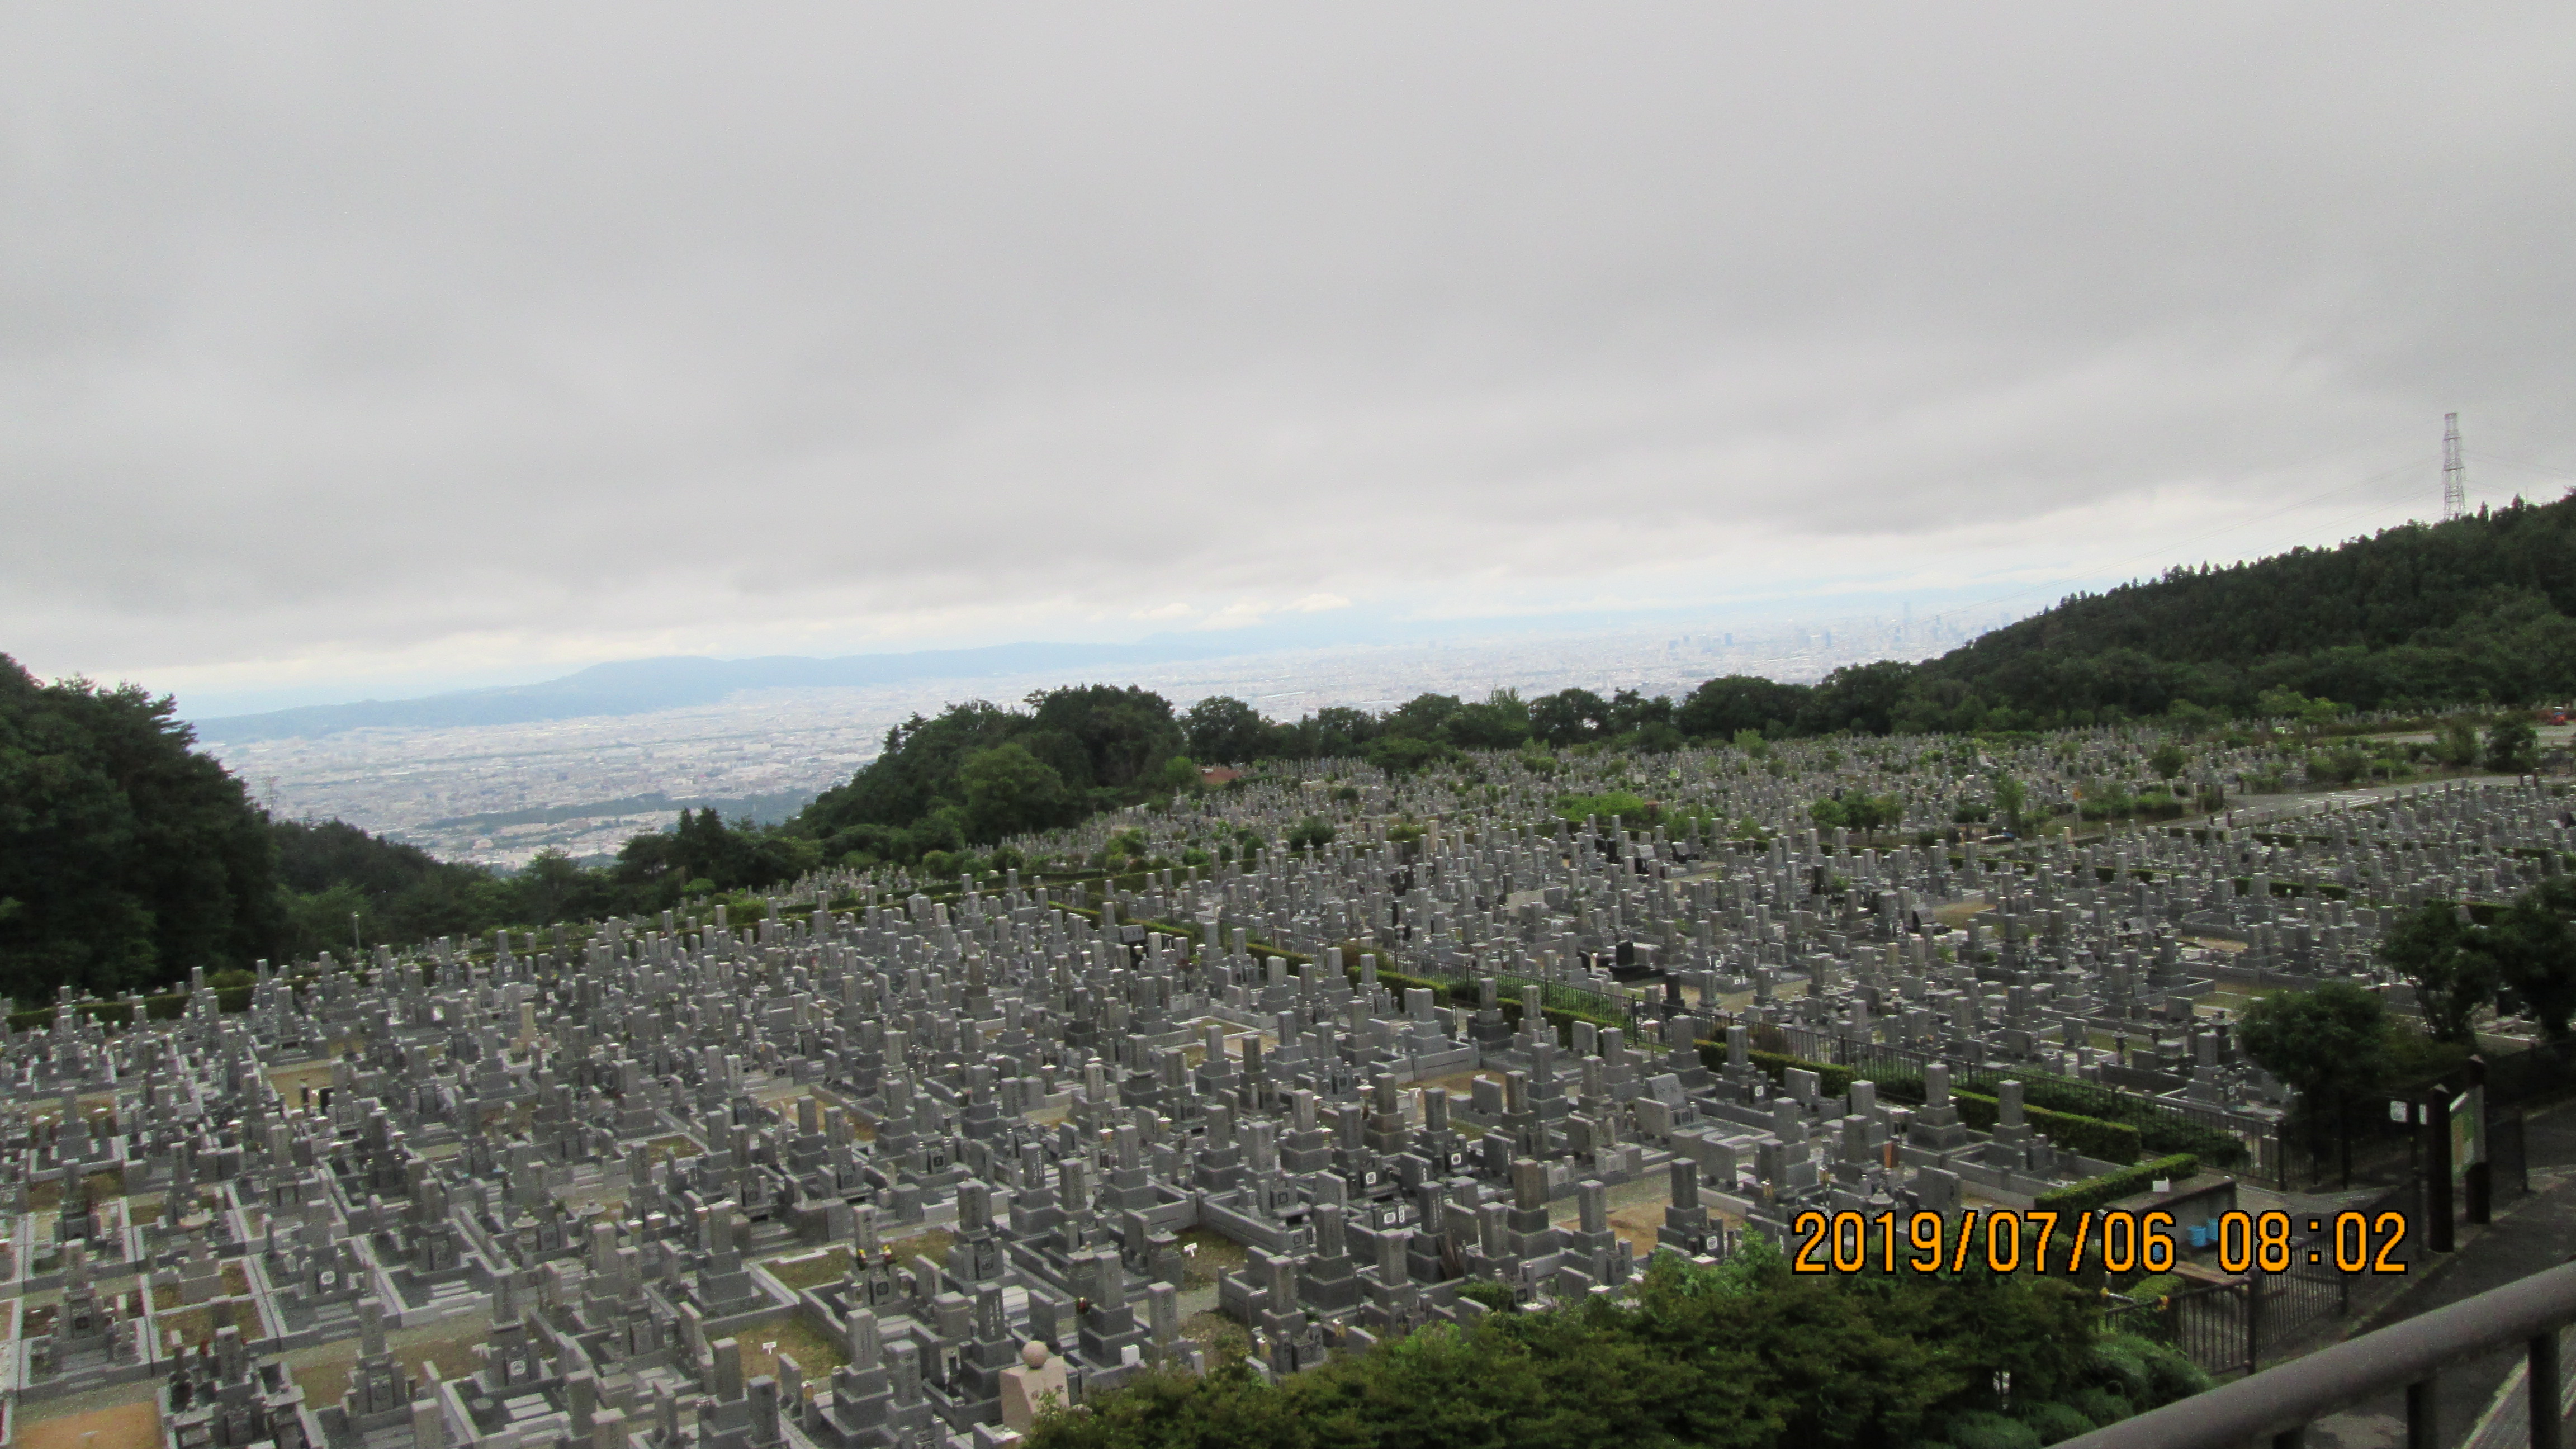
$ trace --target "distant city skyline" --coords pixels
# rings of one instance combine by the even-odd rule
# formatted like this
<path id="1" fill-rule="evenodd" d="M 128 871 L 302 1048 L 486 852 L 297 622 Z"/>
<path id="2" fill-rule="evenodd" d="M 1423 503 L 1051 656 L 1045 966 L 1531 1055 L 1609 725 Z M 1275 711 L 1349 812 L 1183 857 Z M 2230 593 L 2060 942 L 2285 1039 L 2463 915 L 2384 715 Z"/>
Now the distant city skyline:
<path id="1" fill-rule="evenodd" d="M 840 783 L 875 755 L 887 727 L 976 697 L 1012 705 L 1032 691 L 1077 681 L 1041 673 L 964 679 L 923 679 L 866 689 L 760 691 L 715 703 L 649 713 L 464 728 L 360 729 L 324 737 L 228 742 L 212 727 L 205 744 L 269 806 L 286 817 L 336 818 L 422 846 L 445 858 L 516 867 L 546 848 L 585 857 L 611 852 L 631 834 L 668 826 L 677 807 L 588 810 L 657 794 L 671 801 L 764 798 L 774 819 L 788 801 Z M 1808 632 L 1744 630 L 1727 639 L 1654 632 L 1595 632 L 1456 645 L 1385 645 L 1295 650 L 1175 662 L 1080 676 L 1083 680 L 1151 687 L 1182 708 L 1210 694 L 1243 697 L 1270 718 L 1288 720 L 1334 704 L 1381 710 L 1426 691 L 1481 697 L 1498 687 L 1534 695 L 1574 686 L 1680 695 L 1703 679 L 1730 672 L 1812 681 L 1842 664 L 1934 653 L 1958 641 L 1928 639 L 1928 618 L 1901 638 L 1896 618 L 1845 616 L 1804 621 Z M 547 814 L 565 817 L 494 824 L 474 817 Z"/>

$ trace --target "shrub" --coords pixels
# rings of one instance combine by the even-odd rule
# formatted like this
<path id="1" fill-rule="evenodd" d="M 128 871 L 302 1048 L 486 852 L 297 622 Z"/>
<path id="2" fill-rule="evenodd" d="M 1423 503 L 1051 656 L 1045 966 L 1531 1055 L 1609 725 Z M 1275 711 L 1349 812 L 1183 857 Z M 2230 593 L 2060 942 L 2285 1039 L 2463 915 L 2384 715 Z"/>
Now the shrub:
<path id="1" fill-rule="evenodd" d="M 1988 1411 L 1975 1411 L 1958 1416 L 1950 1422 L 1945 1435 L 1946 1441 L 1956 1449 L 2037 1449 L 2044 1442 L 2031 1426 L 2001 1414 Z"/>
<path id="2" fill-rule="evenodd" d="M 2068 1403 L 2081 1412 L 2098 1428 L 2133 1416 L 2135 1412 L 2128 1399 L 2111 1390 L 2096 1386 L 2085 1386 L 2068 1395 Z"/>
<path id="3" fill-rule="evenodd" d="M 2055 1444 L 2088 1432 L 2097 1427 L 2086 1414 L 2066 1403 L 2045 1402 L 2030 1405 L 2020 1410 L 2019 1418 L 2032 1430 L 2042 1445 Z"/>
<path id="4" fill-rule="evenodd" d="M 2103 1339 L 2093 1347 L 2091 1376 L 2097 1386 L 2133 1404 L 2155 1402 L 2153 1381 L 2143 1358 L 2134 1346 L 2145 1342 L 2132 1334 Z"/>
<path id="5" fill-rule="evenodd" d="M 2149 1190 L 2153 1181 L 2160 1178 L 2183 1179 L 2198 1173 L 2198 1160 L 2186 1153 L 2153 1160 L 2084 1180 L 2038 1195 L 2033 1204 L 2038 1209 L 2077 1214 Z"/>
<path id="6" fill-rule="evenodd" d="M 2119 1335 L 2116 1340 L 2131 1348 L 2147 1371 L 2153 1403 L 2166 1403 L 2203 1392 L 2213 1385 L 2210 1376 L 2174 1347 L 2135 1335 Z"/>

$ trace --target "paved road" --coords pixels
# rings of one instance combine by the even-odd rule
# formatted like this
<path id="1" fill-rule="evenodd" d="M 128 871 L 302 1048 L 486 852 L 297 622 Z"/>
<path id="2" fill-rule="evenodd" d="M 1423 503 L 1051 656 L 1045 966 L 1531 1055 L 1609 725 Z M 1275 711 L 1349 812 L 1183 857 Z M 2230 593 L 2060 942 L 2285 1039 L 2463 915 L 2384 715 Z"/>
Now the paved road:
<path id="1" fill-rule="evenodd" d="M 2534 1192 L 2503 1210 L 2492 1225 L 2470 1238 L 2430 1275 L 2352 1331 L 2357 1334 L 2446 1306 L 2576 1258 L 2576 1106 L 2564 1106 L 2526 1120 L 2526 1147 Z M 2460 1445 L 2519 1360 L 2519 1351 L 2507 1348 L 2444 1373 L 2439 1392 L 2442 1444 Z M 2318 1449 L 2384 1449 L 2405 1443 L 2402 1400 L 2394 1390 L 2385 1401 L 2320 1420 L 2308 1441 Z"/>

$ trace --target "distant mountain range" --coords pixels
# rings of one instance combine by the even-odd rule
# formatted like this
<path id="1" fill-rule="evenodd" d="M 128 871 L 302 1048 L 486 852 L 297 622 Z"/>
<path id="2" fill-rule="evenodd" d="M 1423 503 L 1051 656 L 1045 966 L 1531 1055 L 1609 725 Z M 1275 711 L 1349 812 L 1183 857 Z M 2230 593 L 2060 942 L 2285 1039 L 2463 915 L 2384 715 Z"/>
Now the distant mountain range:
<path id="1" fill-rule="evenodd" d="M 696 656 L 674 656 L 600 664 L 552 680 L 438 693 L 414 698 L 306 706 L 223 716 L 189 716 L 201 740 L 231 744 L 283 738 L 313 738 L 364 728 L 457 727 L 531 723 L 584 717 L 629 715 L 714 703 L 743 691 L 782 688 L 844 688 L 934 679 L 1044 675 L 1053 683 L 1075 683 L 1075 673 L 1318 648 L 1452 643 L 1484 637 L 1638 627 L 1708 628 L 1709 610 L 1695 609 L 1585 611 L 1532 618 L 1403 618 L 1334 612 L 1276 618 L 1249 629 L 1162 632 L 1132 643 L 1018 643 L 984 647 L 819 658 L 778 656 L 728 660 Z M 1856 593 L 1798 600 L 1800 618 L 1846 609 L 1885 610 L 1884 598 Z M 1737 608 L 1729 627 L 1753 628 L 1780 608 Z M 1935 609 L 1971 591 L 1915 593 L 1916 606 Z"/>
<path id="2" fill-rule="evenodd" d="M 605 663 L 545 682 L 450 692 L 412 699 L 321 705 L 193 721 L 202 740 L 234 744 L 277 738 L 318 737 L 364 728 L 430 728 L 519 724 L 585 717 L 630 715 L 718 702 L 740 692 L 765 689 L 859 687 L 922 679 L 1012 675 L 1167 662 L 1243 652 L 1244 642 L 1237 637 L 1217 635 L 1188 640 L 1166 636 L 1133 644 L 1024 643 L 977 648 L 827 658 L 779 656 L 734 660 L 677 656 Z"/>
<path id="3" fill-rule="evenodd" d="M 480 831 L 526 824 L 554 824 L 577 820 L 648 814 L 687 809 L 717 809 L 726 820 L 750 819 L 758 823 L 779 823 L 791 818 L 815 796 L 810 789 L 745 796 L 689 796 L 674 798 L 659 792 L 608 800 L 529 808 L 433 820 L 417 828 L 421 831 L 472 829 Z"/>

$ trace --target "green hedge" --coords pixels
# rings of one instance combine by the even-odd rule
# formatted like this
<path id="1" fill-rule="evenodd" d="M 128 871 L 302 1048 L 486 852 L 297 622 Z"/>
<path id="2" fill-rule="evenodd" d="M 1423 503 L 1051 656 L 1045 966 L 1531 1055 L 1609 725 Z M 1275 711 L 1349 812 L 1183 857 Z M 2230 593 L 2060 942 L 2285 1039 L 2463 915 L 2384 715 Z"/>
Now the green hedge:
<path id="1" fill-rule="evenodd" d="M 2151 1190 L 2152 1182 L 2160 1178 L 2183 1180 L 2199 1172 L 2199 1160 L 2191 1154 L 2178 1154 L 2131 1166 L 2038 1195 L 2033 1204 L 2036 1209 L 2063 1212 L 2079 1212 L 2097 1209 L 2110 1203 Z"/>
<path id="2" fill-rule="evenodd" d="M 2030 1106 L 2025 1099 L 2025 1117 L 2029 1127 L 2047 1137 L 2055 1147 L 2113 1164 L 2135 1164 L 2141 1153 L 2140 1135 L 2134 1126 Z M 1990 1130 L 2000 1115 L 1999 1098 L 1953 1089 L 1953 1099 L 1966 1122 L 1983 1130 Z"/>
<path id="3" fill-rule="evenodd" d="M 2025 1081 L 2025 1102 L 2055 1112 L 2126 1124 L 2136 1129 L 2141 1150 L 2162 1155 L 2188 1154 L 2221 1167 L 2241 1164 L 2249 1155 L 2243 1142 L 2231 1134 L 2195 1122 L 2141 1100 L 2089 1083 L 2051 1076 L 2035 1076 Z"/>
<path id="4" fill-rule="evenodd" d="M 2202 1125 L 2143 1100 L 2095 1084 L 2035 1072 L 2023 1080 L 2025 1103 L 2035 1125 L 2042 1111 L 2058 1116 L 2126 1126 L 2136 1133 L 2136 1148 L 2126 1156 L 2105 1156 L 2043 1127 L 2055 1141 L 2106 1161 L 2133 1161 L 2139 1154 L 2190 1154 L 2220 1167 L 2239 1165 L 2249 1157 L 2244 1143 L 2231 1134 Z M 1882 1096 L 1903 1101 L 1922 1101 L 1923 1089 L 1919 1076 L 1908 1073 L 1890 1073 L 1876 1078 Z M 1971 1095 L 1967 1090 L 1954 1088 L 1954 1096 Z"/>
<path id="5" fill-rule="evenodd" d="M 133 1013 L 129 1002 L 123 1000 L 75 1002 L 77 1009 L 85 1016 L 113 1027 L 130 1026 Z M 182 991 L 144 998 L 145 1015 L 150 1019 L 165 1020 L 184 1015 L 188 994 Z M 7 1022 L 10 1031 L 24 1031 L 40 1027 L 50 1028 L 57 1019 L 58 1007 L 49 1006 L 8 1013 Z M 223 1006 L 224 1011 L 246 1010 L 249 992 L 245 988 L 241 1006 Z M 219 1005 L 224 998 L 219 994 Z"/>
<path id="6" fill-rule="evenodd" d="M 2104 1162 L 2134 1163 L 2142 1152 L 2142 1134 L 2136 1126 L 2031 1105 L 2029 1085 L 2025 1082 L 2025 1116 L 2030 1126 L 2057 1146 Z M 1825 1095 L 1845 1095 L 1853 1081 L 1863 1079 L 1858 1068 L 1810 1061 L 1768 1051 L 1750 1050 L 1747 1058 L 1776 1081 L 1785 1082 L 1786 1071 L 1795 1068 L 1817 1072 Z M 1951 1096 L 1964 1121 L 1981 1130 L 1991 1130 L 2001 1116 L 1998 1098 L 1955 1088 Z M 1892 1101 L 1920 1102 L 1925 1095 L 1919 1078 L 1901 1077 L 1876 1081 L 1882 1096 Z M 1726 1048 L 1722 1042 L 1704 1041 L 1697 1043 L 1702 1062 L 1714 1070 L 1726 1065 Z"/>

